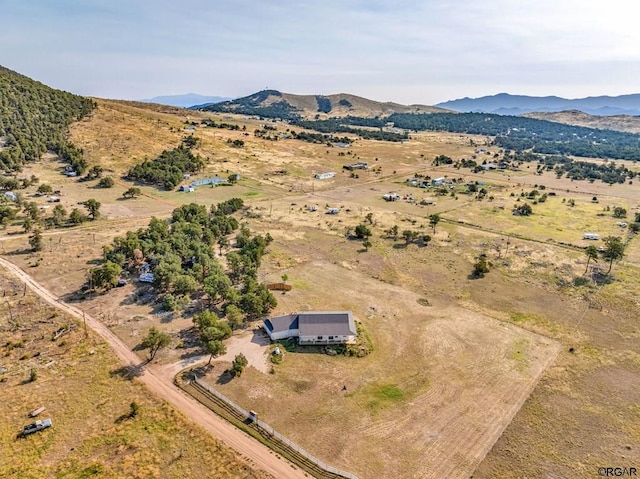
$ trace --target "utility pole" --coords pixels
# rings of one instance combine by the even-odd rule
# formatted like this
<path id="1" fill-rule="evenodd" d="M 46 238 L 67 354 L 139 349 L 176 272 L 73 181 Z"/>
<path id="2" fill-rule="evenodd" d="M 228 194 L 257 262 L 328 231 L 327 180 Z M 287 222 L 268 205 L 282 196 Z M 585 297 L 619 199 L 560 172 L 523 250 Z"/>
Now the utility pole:
<path id="1" fill-rule="evenodd" d="M 89 336 L 88 335 L 86 321 L 86 315 L 84 311 L 83 312 L 83 321 L 84 325 L 85 337 Z"/>

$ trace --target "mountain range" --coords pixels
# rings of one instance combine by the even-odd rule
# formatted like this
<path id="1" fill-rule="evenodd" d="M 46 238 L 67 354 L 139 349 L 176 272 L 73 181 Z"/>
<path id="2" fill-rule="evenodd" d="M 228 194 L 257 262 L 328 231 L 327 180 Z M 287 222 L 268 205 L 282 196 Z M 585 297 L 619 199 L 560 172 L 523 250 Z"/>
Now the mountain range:
<path id="1" fill-rule="evenodd" d="M 138 100 L 147 103 L 156 103 L 164 105 L 187 108 L 198 105 L 211 104 L 231 100 L 232 98 L 228 97 L 210 96 L 206 96 L 194 93 L 186 93 L 188 94 L 174 95 L 158 96 L 148 99 Z"/>
<path id="2" fill-rule="evenodd" d="M 593 115 L 603 116 L 618 115 L 629 115 L 636 116 L 640 115 L 640 94 L 633 94 L 617 96 L 600 96 L 575 99 L 568 99 L 555 96 L 539 97 L 501 93 L 496 95 L 473 98 L 464 98 L 440 103 L 434 106 L 460 112 L 469 112 L 492 113 L 504 115 L 520 115 L 535 112 L 556 112 L 572 110 L 576 110 Z"/>

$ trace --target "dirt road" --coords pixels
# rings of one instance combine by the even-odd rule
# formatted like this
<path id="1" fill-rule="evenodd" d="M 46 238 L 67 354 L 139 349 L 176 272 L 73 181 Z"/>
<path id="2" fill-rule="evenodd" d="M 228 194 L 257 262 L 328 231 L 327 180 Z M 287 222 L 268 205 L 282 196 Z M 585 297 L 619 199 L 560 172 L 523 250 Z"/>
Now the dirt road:
<path id="1" fill-rule="evenodd" d="M 267 472 L 277 478 L 303 479 L 310 477 L 290 463 L 278 457 L 268 448 L 228 423 L 173 385 L 173 375 L 151 365 L 144 368 L 143 374 L 139 378 L 148 388 L 160 397 L 170 403 L 188 417 L 224 443 L 236 450 L 254 466 Z M 141 361 L 137 355 L 132 351 L 110 330 L 102 323 L 79 309 L 62 301 L 34 280 L 25 272 L 4 258 L 0 258 L 0 264 L 27 284 L 29 288 L 49 304 L 81 320 L 86 320 L 86 324 L 107 342 L 124 365 L 139 365 Z"/>

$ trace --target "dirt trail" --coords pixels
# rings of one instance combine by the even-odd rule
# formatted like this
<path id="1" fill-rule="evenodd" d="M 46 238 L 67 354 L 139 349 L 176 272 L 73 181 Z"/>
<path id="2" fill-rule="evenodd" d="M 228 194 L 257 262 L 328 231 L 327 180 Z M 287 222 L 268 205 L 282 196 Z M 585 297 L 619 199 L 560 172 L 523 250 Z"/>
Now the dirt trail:
<path id="1" fill-rule="evenodd" d="M 151 366 L 145 367 L 139 379 L 152 391 L 175 407 L 210 433 L 237 451 L 253 465 L 278 478 L 302 479 L 310 477 L 290 463 L 277 457 L 271 450 L 217 416 L 208 409 L 173 385 L 173 372 Z M 79 309 L 60 300 L 21 269 L 4 258 L 0 258 L 0 264 L 27 284 L 29 288 L 37 294 L 45 301 L 55 307 L 81 320 L 86 320 L 86 324 L 95 332 L 106 341 L 123 364 L 138 366 L 141 362 L 138 356 L 132 351 L 110 330 L 102 323 Z"/>

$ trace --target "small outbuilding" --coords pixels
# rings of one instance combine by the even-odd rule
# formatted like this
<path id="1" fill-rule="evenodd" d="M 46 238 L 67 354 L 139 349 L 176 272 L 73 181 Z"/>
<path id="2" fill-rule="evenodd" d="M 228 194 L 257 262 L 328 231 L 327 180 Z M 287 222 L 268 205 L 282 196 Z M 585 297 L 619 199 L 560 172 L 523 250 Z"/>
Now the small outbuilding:
<path id="1" fill-rule="evenodd" d="M 319 173 L 314 175 L 314 178 L 317 179 L 321 180 L 333 178 L 335 176 L 335 172 L 326 172 L 324 173 Z"/>

